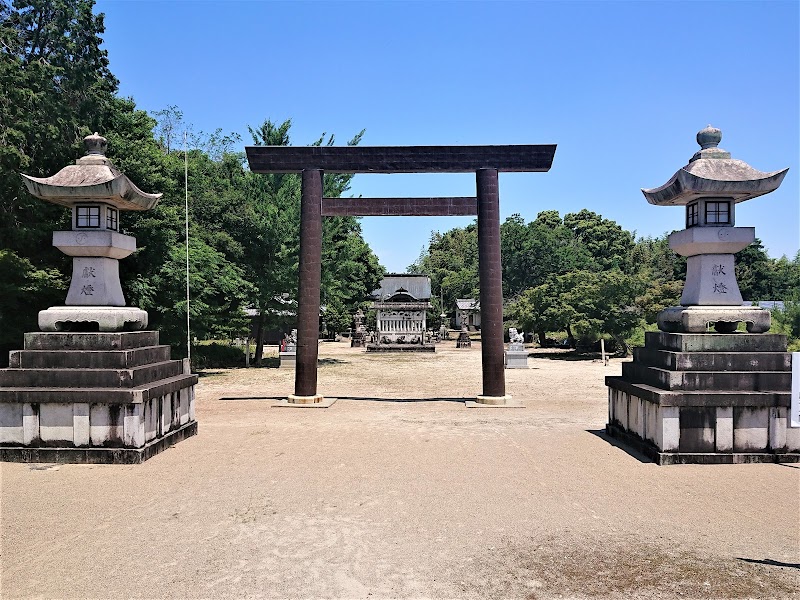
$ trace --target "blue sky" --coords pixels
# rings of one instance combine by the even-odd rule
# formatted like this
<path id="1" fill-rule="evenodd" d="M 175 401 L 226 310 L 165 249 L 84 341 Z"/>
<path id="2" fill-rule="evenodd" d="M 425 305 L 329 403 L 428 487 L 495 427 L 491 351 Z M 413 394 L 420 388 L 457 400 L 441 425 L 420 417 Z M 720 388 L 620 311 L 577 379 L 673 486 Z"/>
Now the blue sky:
<path id="1" fill-rule="evenodd" d="M 343 144 L 361 129 L 367 129 L 361 145 L 559 144 L 550 173 L 500 174 L 501 219 L 517 212 L 530 221 L 542 210 L 555 209 L 563 214 L 588 208 L 645 237 L 683 228 L 683 208 L 649 206 L 639 189 L 663 185 L 698 150 L 694 134 L 709 123 L 723 130 L 722 148 L 764 172 L 791 167 L 779 191 L 737 206 L 738 226 L 753 226 L 771 256 L 794 255 L 800 246 L 800 2 L 234 2 L 99 0 L 95 11 L 106 13 L 105 45 L 122 94 L 134 97 L 139 107 L 152 112 L 176 104 L 196 131 L 237 132 L 248 145 L 247 126 L 292 118 L 292 144 L 305 146 L 327 131 Z M 432 230 L 442 231 L 471 222 L 470 218 L 370 217 L 362 220 L 365 237 L 389 271 L 404 271 L 425 246 Z M 423 175 L 357 175 L 350 193 L 365 196 L 474 196 L 475 175 Z"/>

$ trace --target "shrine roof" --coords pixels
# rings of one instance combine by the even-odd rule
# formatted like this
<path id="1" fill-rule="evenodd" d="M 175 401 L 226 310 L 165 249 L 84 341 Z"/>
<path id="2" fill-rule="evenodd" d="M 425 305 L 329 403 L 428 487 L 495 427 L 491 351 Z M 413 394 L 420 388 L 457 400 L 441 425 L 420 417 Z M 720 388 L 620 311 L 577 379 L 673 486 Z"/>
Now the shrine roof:
<path id="1" fill-rule="evenodd" d="M 404 292 L 415 299 L 421 301 L 428 301 L 431 296 L 431 284 L 430 279 L 427 275 L 415 274 L 389 274 L 382 279 L 380 288 L 374 291 L 372 295 L 378 300 L 384 300 L 389 298 L 400 292 Z"/>

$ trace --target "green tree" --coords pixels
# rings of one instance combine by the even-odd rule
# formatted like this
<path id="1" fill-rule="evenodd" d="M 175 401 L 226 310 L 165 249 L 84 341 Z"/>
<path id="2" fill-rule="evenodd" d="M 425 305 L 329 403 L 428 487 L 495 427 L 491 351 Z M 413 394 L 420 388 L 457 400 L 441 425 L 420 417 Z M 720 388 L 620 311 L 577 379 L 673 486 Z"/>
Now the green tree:
<path id="1" fill-rule="evenodd" d="M 47 306 L 62 302 L 66 292 L 66 283 L 60 272 L 51 268 L 36 268 L 29 260 L 20 257 L 10 250 L 0 249 L 0 271 L 6 275 L 0 279 L 0 324 L 0 363 L 7 364 L 8 351 L 19 347 L 19 343 L 25 332 L 34 329 L 30 325 L 36 323 L 40 305 Z M 38 302 L 31 302 L 31 298 L 36 298 Z"/>
<path id="2" fill-rule="evenodd" d="M 407 272 L 426 274 L 431 278 L 433 311 L 437 313 L 441 311 L 452 313 L 455 309 L 456 298 L 477 298 L 479 294 L 477 224 L 473 223 L 463 228 L 455 228 L 443 234 L 434 231 L 431 235 L 428 249 L 421 254 L 417 261 L 408 267 Z"/>
<path id="3" fill-rule="evenodd" d="M 564 215 L 564 226 L 572 231 L 577 241 L 588 251 L 598 270 L 606 270 L 617 268 L 626 273 L 630 273 L 632 269 L 631 252 L 634 246 L 634 237 L 632 233 L 625 230 L 615 222 L 604 218 L 600 215 L 586 209 L 577 212 Z"/>
<path id="4" fill-rule="evenodd" d="M 256 335 L 258 346 L 256 352 L 257 361 L 261 354 L 261 332 L 275 326 L 288 301 L 296 307 L 297 295 L 301 182 L 297 174 L 249 174 L 247 196 L 243 201 L 246 218 L 241 228 L 239 240 L 244 249 L 243 267 L 247 278 L 255 287 L 250 303 L 257 309 Z M 359 220 L 352 217 L 325 217 L 323 223 L 321 290 L 321 304 L 326 307 L 326 325 L 333 330 L 343 330 L 349 326 L 350 317 L 377 287 L 384 272 L 377 258 L 363 239 Z M 255 145 L 290 145 L 291 120 L 278 124 L 267 120 L 257 128 L 249 128 Z M 323 190 L 325 197 L 339 197 L 348 190 L 352 174 L 324 174 Z M 333 145 L 334 137 L 323 135 L 311 145 Z M 356 145 L 361 139 L 363 131 L 349 141 L 347 145 Z"/>
<path id="5" fill-rule="evenodd" d="M 520 215 L 512 215 L 501 226 L 501 252 L 503 268 L 504 296 L 512 299 L 523 290 L 541 285 L 553 274 L 563 274 L 576 269 L 588 268 L 591 258 L 589 253 L 576 238 L 571 230 L 564 225 L 557 211 L 544 211 L 538 215 L 536 219 L 526 224 Z"/>
<path id="6" fill-rule="evenodd" d="M 544 342 L 544 332 L 565 329 L 571 339 L 575 334 L 582 342 L 592 342 L 604 334 L 616 341 L 623 356 L 628 354 L 628 346 L 625 340 L 641 322 L 640 310 L 635 305 L 635 299 L 640 287 L 636 277 L 628 275 L 617 269 L 606 271 L 577 270 L 563 275 L 554 275 L 543 285 L 523 292 L 511 311 L 521 326 L 537 332 L 540 342 Z"/>
<path id="7" fill-rule="evenodd" d="M 544 346 L 546 342 L 546 336 L 547 332 L 563 331 L 567 330 L 571 321 L 574 317 L 574 311 L 564 303 L 564 299 L 559 290 L 558 280 L 552 280 L 536 287 L 524 290 L 510 306 L 509 311 L 510 315 L 519 327 L 528 332 L 535 333 L 538 337 L 540 346 Z"/>

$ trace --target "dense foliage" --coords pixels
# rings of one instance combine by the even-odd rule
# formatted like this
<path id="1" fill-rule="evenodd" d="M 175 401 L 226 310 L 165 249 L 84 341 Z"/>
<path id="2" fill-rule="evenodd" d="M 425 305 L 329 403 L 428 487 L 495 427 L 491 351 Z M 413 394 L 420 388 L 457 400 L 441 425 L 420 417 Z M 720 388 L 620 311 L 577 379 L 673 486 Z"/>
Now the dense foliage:
<path id="1" fill-rule="evenodd" d="M 659 310 L 679 304 L 687 262 L 668 248 L 667 237 L 637 239 L 616 223 L 585 209 L 562 217 L 555 210 L 540 212 L 536 219 L 527 223 L 518 215 L 512 215 L 501 226 L 504 294 L 508 324 L 537 334 L 539 343 L 545 345 L 548 334 L 565 334 L 573 346 L 604 337 L 614 342 L 620 353 L 627 353 L 629 339 L 644 328 L 653 328 Z M 452 312 L 456 297 L 478 297 L 477 228 L 473 224 L 441 233 L 433 232 L 428 248 L 408 270 L 430 274 L 437 313 L 443 305 L 446 312 Z M 788 302 L 786 311 L 775 315 L 776 329 L 796 338 L 800 332 L 800 303 L 800 253 L 792 259 L 768 257 L 760 241 L 756 241 L 736 256 L 736 271 L 743 297 L 748 300 L 780 300 Z"/>
<path id="2" fill-rule="evenodd" d="M 178 107 L 171 106 L 151 115 L 137 109 L 133 100 L 116 96 L 118 83 L 110 71 L 102 45 L 103 16 L 92 14 L 93 0 L 15 0 L 13 4 L 0 0 L 0 282 L 0 351 L 21 346 L 21 332 L 35 330 L 38 310 L 63 303 L 71 265 L 68 258 L 50 246 L 52 230 L 69 228 L 69 211 L 29 196 L 18 173 L 48 177 L 83 154 L 82 137 L 99 130 L 109 141 L 108 157 L 143 190 L 165 194 L 156 208 L 144 213 L 122 213 L 121 232 L 136 236 L 139 251 L 119 264 L 127 303 L 148 310 L 151 326 L 160 330 L 162 342 L 173 344 L 179 356 L 186 346 L 184 174 L 187 161 L 189 200 L 189 247 L 192 335 L 200 339 L 245 336 L 250 326 L 243 309 L 254 308 L 259 331 L 275 326 L 276 315 L 296 305 L 300 186 L 298 175 L 255 175 L 247 169 L 244 154 L 231 151 L 241 141 L 220 131 L 183 137 L 188 128 Z M 333 328 L 346 329 L 351 316 L 377 285 L 384 271 L 362 237 L 359 222 L 351 217 L 324 219 L 323 292 L 327 320 Z M 278 124 L 268 121 L 250 130 L 255 144 L 289 145 L 290 121 Z M 351 175 L 325 175 L 324 195 L 337 197 L 348 190 Z M 334 136 L 321 136 L 314 144 L 333 144 Z M 357 145 L 362 133 L 348 143 Z"/>

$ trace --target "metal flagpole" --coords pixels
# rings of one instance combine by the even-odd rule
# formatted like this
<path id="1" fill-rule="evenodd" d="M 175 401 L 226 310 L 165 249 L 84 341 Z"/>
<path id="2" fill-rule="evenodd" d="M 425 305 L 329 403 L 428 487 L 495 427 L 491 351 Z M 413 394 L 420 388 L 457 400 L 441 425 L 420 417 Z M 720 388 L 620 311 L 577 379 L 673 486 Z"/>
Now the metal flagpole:
<path id="1" fill-rule="evenodd" d="M 184 131 L 185 184 L 185 234 L 186 256 L 186 299 L 187 303 L 186 312 L 187 342 L 187 357 L 191 366 L 191 346 L 190 323 L 190 291 L 189 268 L 189 221 L 188 198 L 188 160 L 187 137 L 186 131 Z"/>

